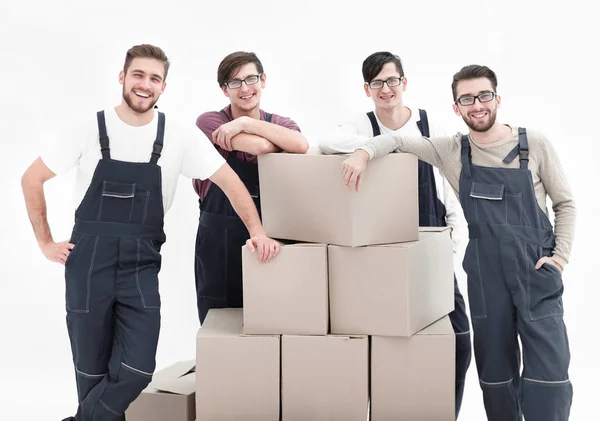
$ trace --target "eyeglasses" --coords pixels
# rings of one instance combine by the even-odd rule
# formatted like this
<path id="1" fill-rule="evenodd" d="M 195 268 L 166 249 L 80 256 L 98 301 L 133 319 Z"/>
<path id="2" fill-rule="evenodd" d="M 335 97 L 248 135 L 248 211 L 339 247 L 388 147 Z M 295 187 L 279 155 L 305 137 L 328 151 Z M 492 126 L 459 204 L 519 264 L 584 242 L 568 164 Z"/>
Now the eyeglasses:
<path id="1" fill-rule="evenodd" d="M 383 88 L 384 82 L 389 88 L 394 87 L 400 85 L 403 79 L 403 77 L 397 78 L 399 77 L 392 77 L 385 80 L 373 80 L 370 82 L 365 82 L 369 87 L 371 89 L 379 89 Z"/>
<path id="2" fill-rule="evenodd" d="M 241 87 L 242 86 L 242 82 L 246 83 L 247 86 L 255 84 L 259 82 L 262 74 L 259 74 L 255 75 L 251 75 L 242 80 L 238 79 L 234 79 L 230 81 L 225 83 L 226 86 L 231 89 L 236 89 Z"/>
<path id="3" fill-rule="evenodd" d="M 454 102 L 463 106 L 469 106 L 474 104 L 476 99 L 478 99 L 480 103 L 484 103 L 492 101 L 496 97 L 497 93 L 486 91 L 488 92 L 483 92 L 478 95 L 470 96 L 463 96 L 456 99 Z"/>

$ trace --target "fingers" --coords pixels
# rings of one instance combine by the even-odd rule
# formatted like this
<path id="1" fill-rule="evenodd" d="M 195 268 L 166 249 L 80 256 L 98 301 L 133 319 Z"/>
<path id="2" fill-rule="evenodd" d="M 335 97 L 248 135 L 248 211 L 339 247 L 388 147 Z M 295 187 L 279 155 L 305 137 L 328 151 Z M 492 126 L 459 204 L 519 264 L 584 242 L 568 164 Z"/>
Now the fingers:
<path id="1" fill-rule="evenodd" d="M 345 164 L 345 166 L 343 168 L 342 176 L 345 184 L 348 186 L 352 175 L 352 170 L 348 164 Z"/>
<path id="2" fill-rule="evenodd" d="M 361 173 L 357 178 L 356 184 L 356 188 L 355 191 L 358 192 L 359 192 L 359 190 L 361 183 L 363 179 L 363 175 Z"/>
<path id="3" fill-rule="evenodd" d="M 249 252 L 254 253 L 255 251 L 254 243 L 253 242 L 252 238 L 251 238 L 246 241 L 246 247 L 251 251 Z"/>
<path id="4" fill-rule="evenodd" d="M 540 258 L 537 262 L 535 266 L 536 271 L 537 270 L 543 265 L 545 257 L 541 257 L 543 258 Z"/>
<path id="5" fill-rule="evenodd" d="M 352 190 L 357 184 L 358 173 L 357 171 L 353 171 L 351 176 L 349 180 L 348 186 L 349 190 Z"/>

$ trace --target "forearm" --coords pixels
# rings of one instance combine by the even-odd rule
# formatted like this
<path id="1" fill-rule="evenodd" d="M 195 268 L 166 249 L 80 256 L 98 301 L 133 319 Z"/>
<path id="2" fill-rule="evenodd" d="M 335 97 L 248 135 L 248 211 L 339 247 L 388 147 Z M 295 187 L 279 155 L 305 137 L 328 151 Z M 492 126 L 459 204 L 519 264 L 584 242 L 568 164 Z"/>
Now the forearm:
<path id="1" fill-rule="evenodd" d="M 47 219 L 47 210 L 43 187 L 43 184 L 29 180 L 25 176 L 22 180 L 22 187 L 28 215 L 31 224 L 37 241 L 40 246 L 53 241 L 52 235 L 50 229 Z"/>
<path id="2" fill-rule="evenodd" d="M 574 237 L 576 212 L 575 205 L 573 200 L 557 203 L 553 207 L 555 217 L 554 224 L 554 230 L 556 238 L 556 243 L 553 252 L 553 258 L 564 268 L 569 261 Z"/>
<path id="3" fill-rule="evenodd" d="M 245 225 L 249 232 L 251 237 L 265 234 L 264 229 L 262 226 L 259 215 L 253 200 L 242 182 L 239 180 L 233 184 L 233 181 L 231 187 L 226 193 L 234 209 Z"/>
<path id="4" fill-rule="evenodd" d="M 337 132 L 329 136 L 319 139 L 319 149 L 324 154 L 352 153 L 368 143 L 372 139 L 368 137 L 354 134 L 339 133 Z"/>
<path id="5" fill-rule="evenodd" d="M 245 152 L 254 155 L 263 155 L 269 153 L 282 151 L 281 149 L 273 143 L 262 137 L 256 135 L 245 133 L 241 133 L 232 138 L 231 144 L 234 150 Z"/>
<path id="6" fill-rule="evenodd" d="M 420 159 L 442 169 L 445 160 L 449 157 L 440 155 L 450 138 L 446 138 L 432 139 L 424 137 L 405 137 L 386 135 L 380 135 L 371 139 L 365 144 L 359 148 L 367 152 L 371 159 L 390 153 L 396 150 L 402 152 L 414 154 Z"/>
<path id="7" fill-rule="evenodd" d="M 249 119 L 244 122 L 244 132 L 262 137 L 275 145 L 285 152 L 296 153 L 305 153 L 308 148 L 308 142 L 302 134 L 298 131 L 289 129 L 279 125 L 255 119 Z"/>
<path id="8" fill-rule="evenodd" d="M 249 232 L 251 237 L 265 234 L 254 202 L 244 184 L 233 170 L 225 163 L 210 179 L 221 188 L 228 198 L 235 211 L 245 225 Z"/>

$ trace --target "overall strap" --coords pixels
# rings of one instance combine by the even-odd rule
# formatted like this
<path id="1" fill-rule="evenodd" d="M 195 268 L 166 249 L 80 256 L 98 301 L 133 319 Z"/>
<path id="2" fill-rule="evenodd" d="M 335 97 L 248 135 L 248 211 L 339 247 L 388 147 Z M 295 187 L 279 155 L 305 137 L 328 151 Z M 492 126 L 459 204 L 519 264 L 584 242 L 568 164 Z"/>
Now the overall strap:
<path id="1" fill-rule="evenodd" d="M 521 169 L 528 169 L 529 156 L 528 141 L 526 132 L 526 128 L 518 127 L 519 142 L 519 146 L 520 166 Z"/>
<path id="2" fill-rule="evenodd" d="M 110 159 L 110 155 L 109 140 L 107 133 L 105 121 L 105 115 L 103 110 L 97 112 L 97 118 L 99 134 L 99 140 L 101 148 L 102 159 Z"/>
<path id="3" fill-rule="evenodd" d="M 426 137 L 430 137 L 430 133 L 427 114 L 425 110 L 421 109 L 419 109 L 420 120 L 416 123 L 422 135 Z"/>
<path id="4" fill-rule="evenodd" d="M 376 117 L 373 111 L 371 111 L 367 113 L 367 115 L 371 124 L 373 132 L 373 137 L 378 136 L 381 134 L 379 126 L 377 122 Z"/>
<path id="5" fill-rule="evenodd" d="M 461 139 L 461 156 L 462 168 L 465 173 L 467 177 L 471 177 L 470 158 L 470 148 L 468 135 L 463 135 Z"/>
<path id="6" fill-rule="evenodd" d="M 161 112 L 158 112 L 158 121 L 157 136 L 155 141 L 153 145 L 153 149 L 150 161 L 151 164 L 157 164 L 159 158 L 160 158 L 163 146 L 164 139 L 165 123 L 165 114 Z"/>

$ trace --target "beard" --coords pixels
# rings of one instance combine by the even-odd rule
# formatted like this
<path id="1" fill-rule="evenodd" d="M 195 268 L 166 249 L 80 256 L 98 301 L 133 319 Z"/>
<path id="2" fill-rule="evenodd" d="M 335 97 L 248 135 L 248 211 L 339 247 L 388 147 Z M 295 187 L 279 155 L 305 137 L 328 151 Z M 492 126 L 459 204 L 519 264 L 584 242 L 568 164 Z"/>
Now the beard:
<path id="1" fill-rule="evenodd" d="M 487 121 L 475 121 L 477 122 L 472 121 L 470 117 L 466 116 L 463 116 L 463 120 L 468 127 L 472 130 L 476 132 L 485 132 L 489 130 L 495 123 L 496 119 L 496 109 L 492 110 L 487 110 L 488 114 L 488 117 Z"/>
<path id="2" fill-rule="evenodd" d="M 148 111 L 153 108 L 156 103 L 158 99 L 159 98 L 157 98 L 147 106 L 143 107 L 142 107 L 135 105 L 133 99 L 132 101 L 131 93 L 126 92 L 125 87 L 123 89 L 123 98 L 128 106 L 135 112 L 141 114 L 142 114 Z"/>

